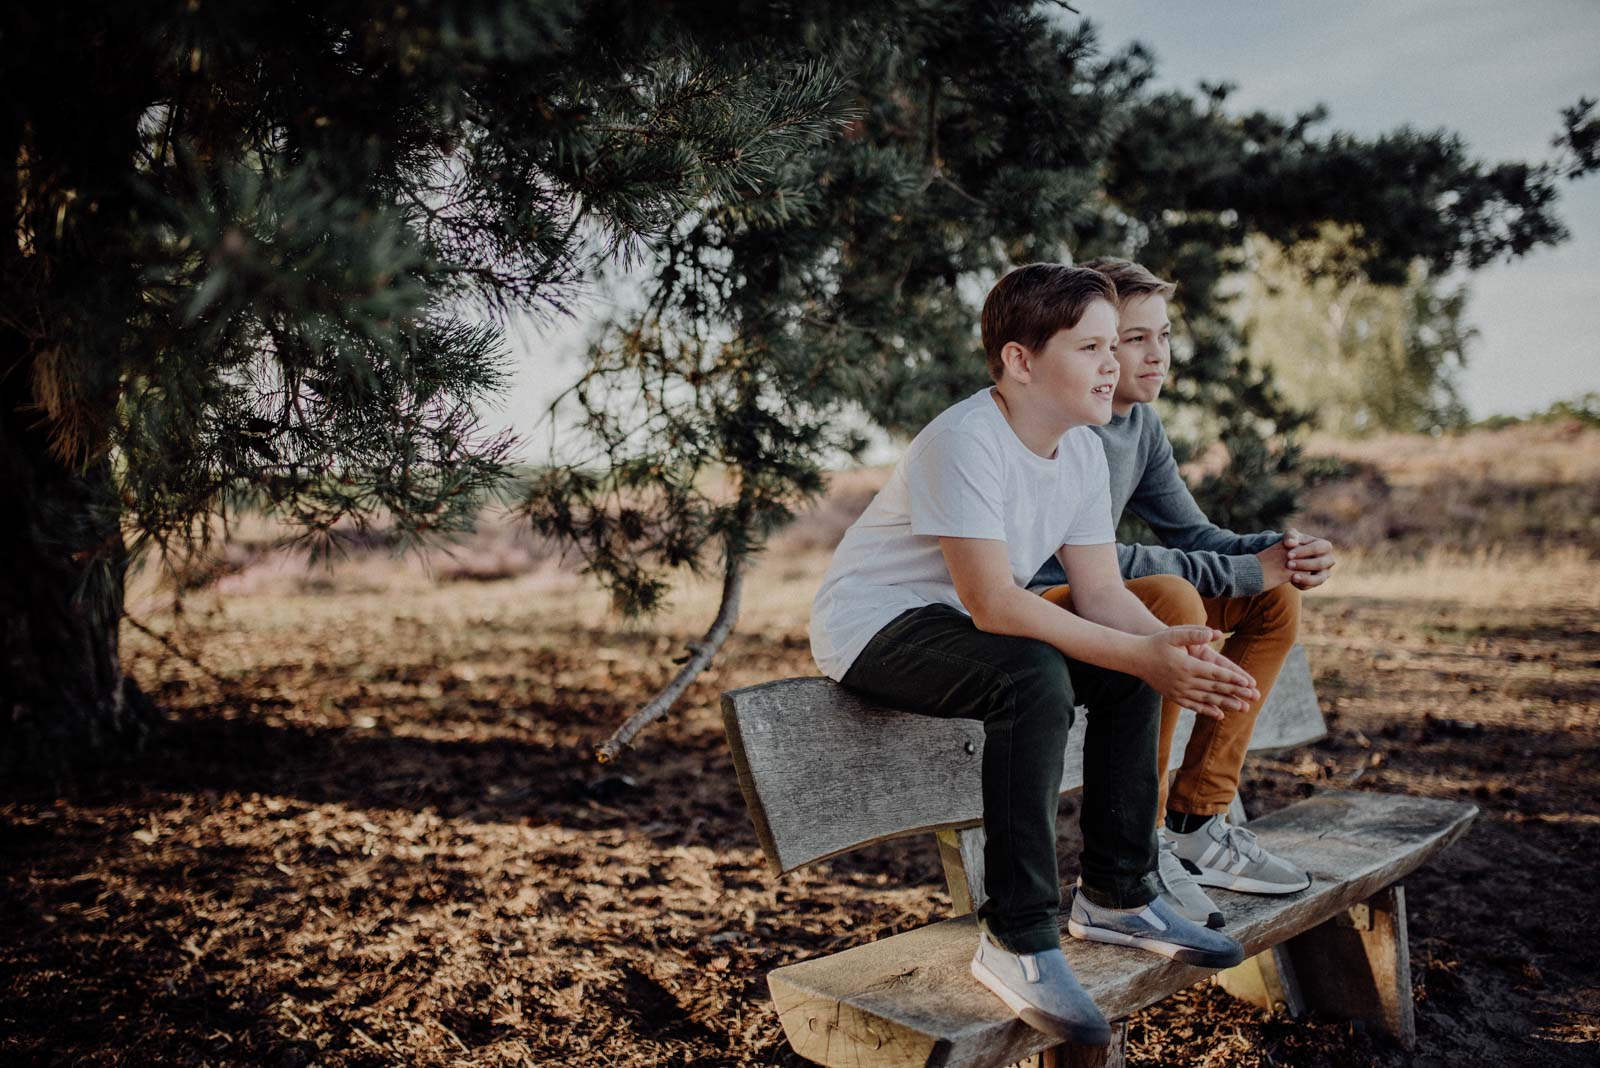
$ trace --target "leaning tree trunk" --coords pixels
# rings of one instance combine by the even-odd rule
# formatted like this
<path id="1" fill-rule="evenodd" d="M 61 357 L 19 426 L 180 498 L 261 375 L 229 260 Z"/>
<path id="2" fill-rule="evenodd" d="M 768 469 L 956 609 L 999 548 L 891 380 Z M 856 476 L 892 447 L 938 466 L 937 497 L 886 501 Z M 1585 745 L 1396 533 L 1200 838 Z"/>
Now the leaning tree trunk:
<path id="1" fill-rule="evenodd" d="M 80 471 L 51 455 L 43 415 L 33 404 L 31 360 L 14 334 L 0 340 L 0 498 L 9 514 L 0 527 L 0 784 L 18 775 L 55 780 L 68 768 L 135 750 L 149 729 L 145 702 L 120 667 L 118 641 L 127 559 L 109 461 L 101 459 Z"/>

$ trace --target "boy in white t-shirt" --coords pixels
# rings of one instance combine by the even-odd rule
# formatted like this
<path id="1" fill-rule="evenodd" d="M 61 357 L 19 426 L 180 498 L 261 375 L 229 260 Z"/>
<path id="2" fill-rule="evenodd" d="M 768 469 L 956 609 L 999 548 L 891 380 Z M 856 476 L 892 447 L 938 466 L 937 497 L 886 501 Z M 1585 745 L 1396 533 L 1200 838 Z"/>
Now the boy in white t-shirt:
<path id="1" fill-rule="evenodd" d="M 1157 896 L 1156 749 L 1162 695 L 1198 710 L 1241 711 L 1258 695 L 1250 676 L 1206 645 L 1221 635 L 1206 627 L 1167 627 L 1124 588 L 1115 551 L 1105 454 L 1090 426 L 1109 421 L 1118 373 L 1116 292 L 1097 271 L 1036 263 L 1010 272 L 993 287 L 983 309 L 982 335 L 992 386 L 945 410 L 918 434 L 878 495 L 843 537 L 813 604 L 810 645 L 822 672 L 876 701 L 917 713 L 982 720 L 986 739 L 982 765 L 986 893 L 972 973 L 1032 1026 L 1067 1041 L 1093 1045 L 1109 1041 L 1109 1026 L 1077 983 L 1060 950 L 1055 824 L 1065 744 L 1075 702 L 1086 705 L 1081 876 L 1067 929 L 1076 937 L 1146 948 L 1189 963 L 1226 968 L 1243 958 L 1239 943 L 1177 914 Z M 1029 593 L 1025 585 L 1053 553 L 1073 584 L 1072 612 Z"/>

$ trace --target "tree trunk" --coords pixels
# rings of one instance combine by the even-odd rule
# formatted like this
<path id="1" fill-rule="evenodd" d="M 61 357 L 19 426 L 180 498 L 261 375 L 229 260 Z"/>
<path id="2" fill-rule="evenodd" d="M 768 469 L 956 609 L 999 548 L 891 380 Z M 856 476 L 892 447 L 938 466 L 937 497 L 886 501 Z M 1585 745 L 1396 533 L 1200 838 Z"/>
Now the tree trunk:
<path id="1" fill-rule="evenodd" d="M 68 770 L 138 750 L 149 727 L 148 706 L 134 684 L 122 674 L 118 648 L 127 558 L 110 462 L 102 457 L 80 471 L 51 455 L 42 412 L 32 406 L 32 358 L 17 335 L 0 336 L 0 497 L 10 513 L 0 528 L 0 784 L 22 777 L 59 782 Z"/>

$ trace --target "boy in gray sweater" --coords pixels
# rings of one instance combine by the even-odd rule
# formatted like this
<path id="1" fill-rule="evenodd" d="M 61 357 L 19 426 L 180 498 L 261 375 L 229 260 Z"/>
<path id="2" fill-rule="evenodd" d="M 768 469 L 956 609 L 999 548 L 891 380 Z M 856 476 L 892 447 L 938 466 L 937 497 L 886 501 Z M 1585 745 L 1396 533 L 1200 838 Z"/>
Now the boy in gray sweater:
<path id="1" fill-rule="evenodd" d="M 1118 562 L 1128 586 L 1167 625 L 1205 625 L 1229 633 L 1222 653 L 1255 678 L 1261 696 L 1242 712 L 1201 711 L 1169 793 L 1161 775 L 1161 801 L 1165 816 L 1161 834 L 1160 871 L 1167 901 L 1194 921 L 1221 927 L 1224 918 L 1200 885 L 1257 893 L 1294 893 L 1309 886 L 1309 875 L 1263 850 L 1248 830 L 1230 825 L 1225 816 L 1236 790 L 1255 719 L 1296 638 L 1300 591 L 1322 584 L 1335 562 L 1330 543 L 1293 530 L 1242 535 L 1213 525 L 1197 505 L 1178 470 L 1170 444 L 1153 405 L 1170 367 L 1168 300 L 1176 287 L 1126 259 L 1100 258 L 1082 265 L 1109 276 L 1117 290 L 1120 316 L 1117 357 L 1120 367 L 1110 423 L 1090 428 L 1101 438 L 1109 465 L 1113 518 L 1129 508 L 1148 524 L 1163 545 L 1117 545 Z M 1052 558 L 1029 585 L 1057 604 L 1070 608 L 1070 593 L 1059 565 Z M 1163 703 L 1158 768 L 1166 769 L 1180 707 L 1170 700 Z"/>

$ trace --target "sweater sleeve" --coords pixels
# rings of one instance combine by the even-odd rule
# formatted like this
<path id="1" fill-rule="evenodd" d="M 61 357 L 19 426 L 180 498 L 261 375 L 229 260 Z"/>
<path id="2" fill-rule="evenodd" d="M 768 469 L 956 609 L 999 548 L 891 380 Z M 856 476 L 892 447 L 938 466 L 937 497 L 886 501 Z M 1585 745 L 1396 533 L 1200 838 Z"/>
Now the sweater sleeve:
<path id="1" fill-rule="evenodd" d="M 1118 545 L 1119 562 L 1126 579 L 1158 574 L 1174 574 L 1189 580 L 1203 596 L 1247 596 L 1262 592 L 1264 582 L 1257 554 L 1281 540 L 1281 533 L 1269 531 L 1244 536 L 1214 525 L 1198 506 L 1177 467 L 1172 448 L 1156 413 L 1151 409 L 1149 458 L 1127 506 L 1149 525 L 1162 546 Z"/>

